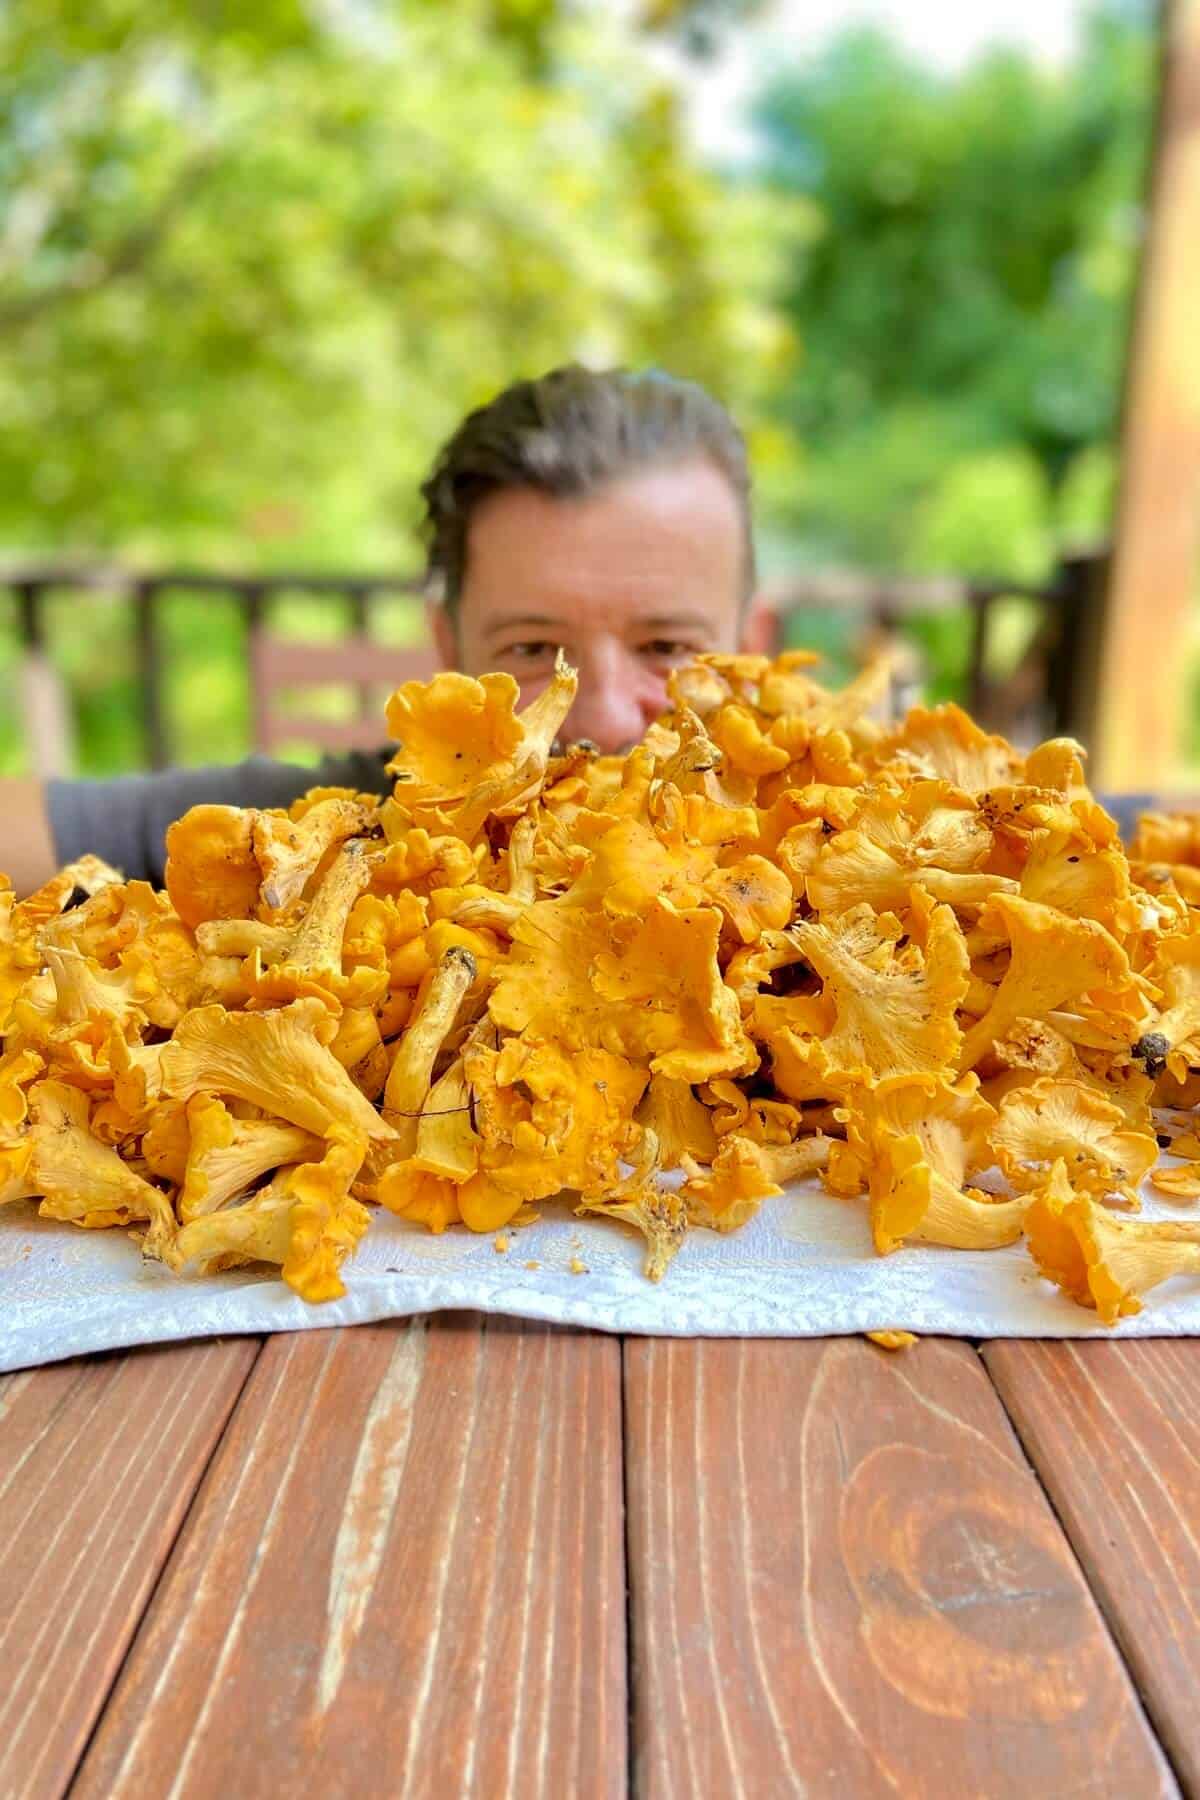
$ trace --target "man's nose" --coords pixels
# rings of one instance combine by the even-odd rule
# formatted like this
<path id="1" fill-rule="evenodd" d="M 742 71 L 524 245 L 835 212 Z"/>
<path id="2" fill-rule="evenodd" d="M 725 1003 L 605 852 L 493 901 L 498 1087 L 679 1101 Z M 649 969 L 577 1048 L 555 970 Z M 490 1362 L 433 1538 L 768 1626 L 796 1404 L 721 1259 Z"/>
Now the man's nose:
<path id="1" fill-rule="evenodd" d="M 579 672 L 579 690 L 562 735 L 567 742 L 588 738 L 604 753 L 622 751 L 640 739 L 647 727 L 666 705 L 665 685 L 641 666 L 636 658 L 620 652 L 585 658 Z"/>

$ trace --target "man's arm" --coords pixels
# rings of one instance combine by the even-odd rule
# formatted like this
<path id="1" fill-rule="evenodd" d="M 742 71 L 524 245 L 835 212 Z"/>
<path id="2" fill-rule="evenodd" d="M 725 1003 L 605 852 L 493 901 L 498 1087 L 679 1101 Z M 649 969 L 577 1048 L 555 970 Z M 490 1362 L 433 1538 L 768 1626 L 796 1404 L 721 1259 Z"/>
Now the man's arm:
<path id="1" fill-rule="evenodd" d="M 0 873 L 8 875 L 19 897 L 26 896 L 52 877 L 59 865 L 47 813 L 44 785 L 36 779 L 0 778 Z"/>
<path id="2" fill-rule="evenodd" d="M 169 770 L 105 780 L 53 781 L 11 780 L 0 782 L 0 870 L 8 874 L 19 894 L 30 892 L 66 863 L 91 852 L 120 870 L 127 879 L 146 879 L 161 887 L 165 860 L 165 834 L 169 825 L 196 804 L 219 803 L 249 807 L 286 807 L 313 786 L 344 786 L 382 795 L 390 791 L 385 765 L 387 749 L 328 758 L 317 767 L 283 764 L 258 755 L 232 766 Z"/>

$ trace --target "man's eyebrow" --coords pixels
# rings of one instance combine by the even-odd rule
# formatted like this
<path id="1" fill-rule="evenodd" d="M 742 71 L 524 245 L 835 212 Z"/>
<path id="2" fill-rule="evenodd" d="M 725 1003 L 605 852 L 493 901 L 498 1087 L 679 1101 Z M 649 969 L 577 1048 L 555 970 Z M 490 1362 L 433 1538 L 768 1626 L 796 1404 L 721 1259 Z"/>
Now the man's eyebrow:
<path id="1" fill-rule="evenodd" d="M 704 629 L 710 628 L 714 622 L 706 615 L 690 612 L 647 615 L 637 622 L 649 629 L 675 629 L 689 627 Z"/>
<path id="2" fill-rule="evenodd" d="M 710 628 L 713 622 L 706 615 L 693 612 L 648 614 L 640 616 L 633 622 L 647 629 Z M 559 629 L 564 624 L 560 616 L 527 614 L 488 620 L 486 634 L 526 628 Z"/>
<path id="3" fill-rule="evenodd" d="M 505 616 L 488 621 L 485 634 L 491 635 L 497 632 L 529 627 L 546 628 L 557 628 L 562 622 L 548 615 L 528 615 Z"/>

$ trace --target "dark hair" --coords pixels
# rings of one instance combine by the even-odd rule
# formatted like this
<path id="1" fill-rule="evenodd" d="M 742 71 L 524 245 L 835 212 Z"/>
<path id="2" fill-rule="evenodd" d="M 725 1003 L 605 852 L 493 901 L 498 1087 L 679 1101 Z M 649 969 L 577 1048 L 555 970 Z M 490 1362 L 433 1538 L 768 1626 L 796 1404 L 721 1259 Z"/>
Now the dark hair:
<path id="1" fill-rule="evenodd" d="M 700 386 L 659 371 L 592 370 L 572 364 L 511 385 L 484 406 L 470 412 L 442 448 L 421 491 L 426 507 L 429 577 L 452 615 L 463 591 L 469 523 L 475 509 L 489 495 L 512 487 L 534 487 L 554 496 L 582 498 L 639 468 L 701 456 L 725 475 L 737 499 L 744 523 L 746 599 L 755 585 L 750 505 L 750 479 L 744 437 L 725 408 Z"/>

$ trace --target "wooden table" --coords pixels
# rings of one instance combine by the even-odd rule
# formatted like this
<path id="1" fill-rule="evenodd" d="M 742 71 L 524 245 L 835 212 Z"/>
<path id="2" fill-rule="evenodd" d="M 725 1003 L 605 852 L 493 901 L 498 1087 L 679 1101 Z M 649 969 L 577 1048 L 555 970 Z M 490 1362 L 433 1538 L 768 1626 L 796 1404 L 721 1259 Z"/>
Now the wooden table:
<path id="1" fill-rule="evenodd" d="M 0 1379 L 0 1798 L 211 1796 L 688 1796 L 1144 1796 L 1200 1791 L 1200 1341 L 922 1343 L 891 1355 L 862 1340 L 622 1340 L 495 1318 L 443 1315 L 369 1326 L 115 1352 Z"/>

